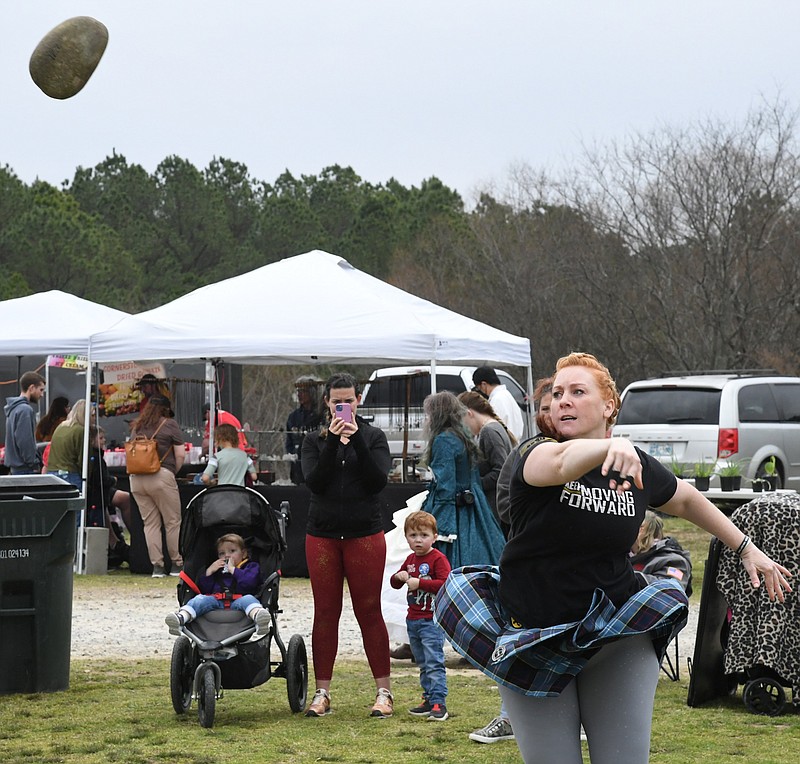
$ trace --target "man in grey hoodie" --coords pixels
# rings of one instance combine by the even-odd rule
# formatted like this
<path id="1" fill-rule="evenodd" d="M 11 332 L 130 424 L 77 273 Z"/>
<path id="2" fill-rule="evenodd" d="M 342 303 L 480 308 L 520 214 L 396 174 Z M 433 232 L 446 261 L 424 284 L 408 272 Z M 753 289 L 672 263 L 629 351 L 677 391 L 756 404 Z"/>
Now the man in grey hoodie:
<path id="1" fill-rule="evenodd" d="M 36 372 L 25 372 L 20 379 L 20 397 L 7 397 L 4 412 L 6 417 L 5 464 L 10 470 L 12 475 L 33 474 L 41 472 L 41 459 L 38 453 L 35 438 L 35 413 L 31 404 L 37 404 L 44 394 L 45 388 L 45 379 Z"/>

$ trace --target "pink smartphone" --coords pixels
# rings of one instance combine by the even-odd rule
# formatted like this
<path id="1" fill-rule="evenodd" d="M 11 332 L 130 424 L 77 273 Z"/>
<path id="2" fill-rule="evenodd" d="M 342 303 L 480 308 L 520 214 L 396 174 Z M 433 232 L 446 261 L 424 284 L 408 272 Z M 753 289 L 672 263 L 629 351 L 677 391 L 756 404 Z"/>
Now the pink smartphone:
<path id="1" fill-rule="evenodd" d="M 351 404 L 347 403 L 336 403 L 335 406 L 335 412 L 337 417 L 348 423 L 352 422 L 352 411 Z"/>

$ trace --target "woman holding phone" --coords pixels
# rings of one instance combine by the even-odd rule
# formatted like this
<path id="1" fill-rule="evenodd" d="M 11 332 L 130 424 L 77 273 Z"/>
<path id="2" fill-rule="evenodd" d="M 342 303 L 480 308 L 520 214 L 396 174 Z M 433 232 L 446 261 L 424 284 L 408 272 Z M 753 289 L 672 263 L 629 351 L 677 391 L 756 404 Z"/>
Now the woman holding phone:
<path id="1" fill-rule="evenodd" d="M 330 686 L 338 645 L 338 629 L 342 608 L 344 579 L 347 580 L 354 612 L 361 630 L 363 643 L 377 691 L 370 715 L 380 719 L 393 714 L 393 700 L 390 684 L 390 662 L 388 633 L 381 613 L 380 598 L 386 551 L 381 511 L 378 495 L 385 486 L 392 460 L 385 434 L 356 415 L 361 390 L 354 377 L 346 373 L 336 373 L 327 380 L 324 395 L 327 421 L 320 430 L 308 434 L 303 442 L 301 453 L 302 470 L 311 493 L 305 549 L 314 602 L 312 646 L 316 691 L 306 711 L 306 717 L 321 717 L 331 712 Z"/>

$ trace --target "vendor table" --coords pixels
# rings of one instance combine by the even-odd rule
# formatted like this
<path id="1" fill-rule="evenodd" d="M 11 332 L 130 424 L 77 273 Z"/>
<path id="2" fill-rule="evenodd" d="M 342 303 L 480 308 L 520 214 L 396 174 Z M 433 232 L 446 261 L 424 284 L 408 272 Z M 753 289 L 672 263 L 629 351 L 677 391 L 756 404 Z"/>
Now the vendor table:
<path id="1" fill-rule="evenodd" d="M 282 502 L 288 501 L 291 519 L 287 531 L 287 550 L 281 567 L 283 577 L 308 577 L 308 572 L 305 555 L 305 535 L 310 497 L 310 490 L 303 485 L 257 485 L 253 488 L 264 496 L 274 509 L 279 509 Z M 384 527 L 386 531 L 393 529 L 392 517 L 395 511 L 405 506 L 408 499 L 426 489 L 426 483 L 389 483 L 379 495 Z M 150 574 L 152 569 L 147 552 L 141 518 L 135 499 L 131 495 L 132 515 L 130 569 L 132 573 Z M 204 488 L 192 483 L 179 483 L 182 509 L 186 507 L 191 499 Z M 169 562 L 165 559 L 165 567 L 169 568 Z"/>
<path id="2" fill-rule="evenodd" d="M 792 489 L 780 489 L 774 492 L 756 492 L 751 489 L 742 489 L 734 491 L 723 491 L 719 489 L 711 489 L 702 493 L 726 515 L 730 515 L 739 507 L 748 502 L 763 496 L 794 493 Z"/>

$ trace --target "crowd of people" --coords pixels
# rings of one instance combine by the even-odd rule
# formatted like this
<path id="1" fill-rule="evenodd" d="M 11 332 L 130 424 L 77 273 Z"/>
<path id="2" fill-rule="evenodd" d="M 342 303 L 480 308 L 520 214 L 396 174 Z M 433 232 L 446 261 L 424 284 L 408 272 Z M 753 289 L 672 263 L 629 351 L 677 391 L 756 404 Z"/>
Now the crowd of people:
<path id="1" fill-rule="evenodd" d="M 581 739 L 586 739 L 592 762 L 647 762 L 649 757 L 651 720 L 660 661 L 667 644 L 685 624 L 692 577 L 690 557 L 677 541 L 664 535 L 663 515 L 682 517 L 714 535 L 736 554 L 754 589 L 765 588 L 770 600 L 781 602 L 790 590 L 790 571 L 767 556 L 702 494 L 624 438 L 609 437 L 621 401 L 610 371 L 592 354 L 572 353 L 558 360 L 553 376 L 539 381 L 534 392 L 536 433 L 526 439 L 522 412 L 490 366 L 475 370 L 473 390 L 457 396 L 445 391 L 429 395 L 424 401 L 426 449 L 423 460 L 431 474 L 422 508 L 407 515 L 402 530 L 410 554 L 388 577 L 391 587 L 406 592 L 408 649 L 419 670 L 422 700 L 407 712 L 434 722 L 449 719 L 445 638 L 466 661 L 497 681 L 502 702 L 497 716 L 469 737 L 480 744 L 515 740 L 525 762 L 582 762 Z M 336 373 L 324 385 L 319 408 L 314 403 L 318 380 L 303 376 L 296 381 L 298 407 L 287 420 L 286 450 L 300 457 L 295 475 L 311 494 L 304 546 L 314 604 L 312 647 L 315 688 L 304 716 L 326 717 L 333 708 L 332 687 L 345 585 L 360 629 L 375 694 L 369 715 L 380 719 L 394 715 L 389 637 L 380 606 L 387 548 L 379 499 L 392 465 L 386 434 L 358 415 L 361 387 L 351 374 Z M 31 371 L 20 378 L 20 396 L 8 399 L 5 461 L 12 474 L 32 474 L 43 469 L 81 487 L 84 431 L 91 428 L 91 485 L 100 485 L 95 522 L 101 523 L 108 508 L 131 506 L 103 472 L 103 433 L 86 413 L 86 402 L 55 399 L 36 430 L 32 406 L 44 395 L 44 379 Z M 156 440 L 161 468 L 154 474 L 130 475 L 130 488 L 141 515 L 154 577 L 181 573 L 183 562 L 178 545 L 181 506 L 175 476 L 185 458 L 184 438 L 167 397 L 154 393 L 131 424 L 131 435 Z M 261 630 L 268 628 L 268 615 L 252 594 L 256 571 L 241 537 L 221 537 L 196 597 L 166 619 L 171 632 L 220 604 L 214 593 L 236 581 L 242 595 L 237 604 Z M 239 484 L 255 477 L 255 466 L 240 446 L 241 428 L 217 421 L 215 447 L 201 478 L 204 484 Z M 39 436 L 50 441 L 44 468 L 36 444 Z"/>

